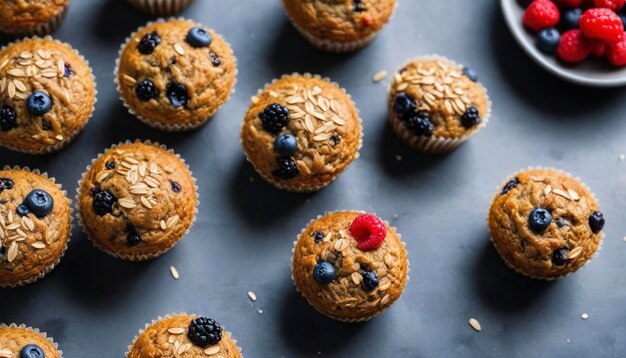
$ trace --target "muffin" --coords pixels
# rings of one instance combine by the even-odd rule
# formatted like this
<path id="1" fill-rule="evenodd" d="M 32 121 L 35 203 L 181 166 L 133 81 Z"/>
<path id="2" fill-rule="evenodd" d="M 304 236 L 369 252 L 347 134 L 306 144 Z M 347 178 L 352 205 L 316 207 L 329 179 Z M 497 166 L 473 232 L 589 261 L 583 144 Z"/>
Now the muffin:
<path id="1" fill-rule="evenodd" d="M 170 316 L 161 317 L 146 326 L 139 334 L 128 348 L 127 358 L 176 357 L 186 358 L 201 357 L 213 357 L 236 358 L 242 357 L 240 348 L 236 346 L 236 341 L 231 338 L 231 334 L 225 331 L 214 319 L 181 313 Z"/>
<path id="2" fill-rule="evenodd" d="M 318 190 L 330 184 L 359 155 L 358 151 L 362 144 L 362 128 L 358 110 L 345 90 L 326 79 L 308 74 L 293 74 L 284 76 L 268 85 L 254 97 L 243 122 L 241 137 L 245 153 L 248 159 L 263 178 L 280 189 L 297 192 L 309 192 Z"/>
<path id="3" fill-rule="evenodd" d="M 182 131 L 196 128 L 207 122 L 220 107 L 227 102 L 234 89 L 237 74 L 236 61 L 229 44 L 214 30 L 205 28 L 200 24 L 182 19 L 170 19 L 150 23 L 133 34 L 121 48 L 115 72 L 115 79 L 122 101 L 132 114 L 150 126 L 167 131 Z"/>
<path id="4" fill-rule="evenodd" d="M 367 320 L 379 314 L 394 303 L 400 296 L 408 280 L 409 264 L 405 246 L 395 228 L 373 215 L 355 211 L 329 213 L 312 221 L 300 234 L 294 248 L 292 262 L 292 278 L 297 288 L 313 307 L 321 313 L 333 319 L 352 322 Z"/>
<path id="5" fill-rule="evenodd" d="M 577 270 L 589 262 L 600 248 L 605 220 L 596 199 L 589 189 L 578 179 L 565 172 L 552 169 L 536 168 L 521 171 L 506 180 L 492 202 L 488 217 L 488 226 L 494 246 L 507 265 L 519 273 L 530 277 L 549 280 L 565 276 Z"/>
<path id="6" fill-rule="evenodd" d="M 310 43 L 316 47 L 323 50 L 337 53 L 353 51 L 366 45 L 378 34 L 390 19 L 396 7 L 396 0 L 361 0 L 347 1 L 325 0 L 282 0 L 283 7 L 294 26 L 304 37 Z"/>
<path id="7" fill-rule="evenodd" d="M 131 4 L 140 10 L 148 14 L 155 16 L 163 16 L 176 14 L 181 12 L 191 4 L 194 0 L 128 0 Z"/>
<path id="8" fill-rule="evenodd" d="M 22 0 L 0 1 L 0 31 L 8 34 L 17 35 L 36 35 L 43 36 L 52 33 L 62 23 L 70 0 L 40 0 L 34 1 Z"/>
<path id="9" fill-rule="evenodd" d="M 75 50 L 65 44 L 46 36 L 46 38 L 32 38 L 11 44 L 0 51 L 0 145 L 18 151 L 33 154 L 47 153 L 59 150 L 73 140 L 86 125 L 93 112 L 96 99 L 96 85 L 94 75 L 86 60 Z"/>
<path id="10" fill-rule="evenodd" d="M 156 143 L 135 141 L 118 144 L 97 157 L 87 169 L 79 183 L 77 199 L 77 208 L 79 212 L 79 222 L 94 245 L 109 254 L 125 260 L 138 261 L 156 258 L 170 249 L 188 232 L 194 221 L 199 203 L 195 178 L 183 160 L 172 151 Z"/>
<path id="11" fill-rule="evenodd" d="M 0 357 L 15 358 L 33 358 L 37 357 L 54 358 L 59 358 L 63 357 L 63 352 L 58 349 L 58 345 L 44 332 L 40 332 L 39 329 L 28 327 L 22 324 L 18 326 L 14 323 L 9 325 L 0 324 Z"/>
<path id="12" fill-rule="evenodd" d="M 393 78 L 389 93 L 389 116 L 391 127 L 400 138 L 414 149 L 430 153 L 443 153 L 450 152 L 467 140 L 488 122 L 491 110 L 491 104 L 486 89 L 479 83 L 475 72 L 467 67 L 462 67 L 443 57 L 434 56 L 414 59 L 400 68 Z"/>
<path id="13" fill-rule="evenodd" d="M 48 178 L 47 174 L 34 170 L 5 167 L 0 172 L 0 287 L 12 287 L 21 286 L 34 282 L 48 274 L 60 261 L 66 250 L 70 237 L 72 225 L 72 216 L 71 203 L 61 185 L 56 183 L 54 178 Z"/>

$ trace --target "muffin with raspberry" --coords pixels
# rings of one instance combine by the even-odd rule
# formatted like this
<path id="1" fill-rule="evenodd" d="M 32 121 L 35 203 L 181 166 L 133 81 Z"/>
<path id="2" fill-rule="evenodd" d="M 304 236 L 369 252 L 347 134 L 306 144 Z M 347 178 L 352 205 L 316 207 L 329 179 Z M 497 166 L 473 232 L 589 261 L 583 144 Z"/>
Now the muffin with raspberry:
<path id="1" fill-rule="evenodd" d="M 58 345 L 45 333 L 36 328 L 28 327 L 23 324 L 19 325 L 13 324 L 8 325 L 4 324 L 0 324 L 0 357 L 15 358 L 63 358 L 63 352 L 58 349 Z"/>
<path id="2" fill-rule="evenodd" d="M 67 248 L 72 228 L 72 216 L 71 203 L 62 187 L 44 173 L 34 170 L 5 167 L 0 173 L 0 287 L 11 287 L 22 286 L 34 282 L 48 274 L 59 263 Z"/>
<path id="3" fill-rule="evenodd" d="M 181 12 L 191 4 L 194 0 L 128 0 L 131 4 L 140 10 L 148 14 L 155 16 L 162 16 L 173 15 Z"/>
<path id="4" fill-rule="evenodd" d="M 303 36 L 309 42 L 316 47 L 326 51 L 341 53 L 352 51 L 365 46 L 374 39 L 390 19 L 396 7 L 396 0 L 361 0 L 347 1 L 325 0 L 282 0 L 283 7 L 294 26 Z"/>
<path id="5" fill-rule="evenodd" d="M 237 72 L 235 58 L 229 44 L 216 32 L 201 25 L 187 20 L 173 18 L 166 21 L 162 19 L 153 23 L 149 23 L 130 36 L 121 48 L 115 72 L 115 79 L 122 101 L 132 114 L 148 125 L 166 131 L 183 131 L 196 128 L 207 122 L 221 106 L 225 104 L 234 90 Z"/>
<path id="6" fill-rule="evenodd" d="M 236 341 L 231 338 L 231 334 L 225 331 L 220 324 L 211 318 L 188 315 L 184 313 L 160 317 L 144 327 L 129 347 L 125 357 L 130 358 L 172 357 L 201 358 L 209 357 L 242 358 L 241 349 L 236 345 Z"/>
<path id="7" fill-rule="evenodd" d="M 402 140 L 416 150 L 431 153 L 444 153 L 452 151 L 467 140 L 487 124 L 490 115 L 491 105 L 486 89 L 479 83 L 476 73 L 468 67 L 463 67 L 445 58 L 436 56 L 419 58 L 410 61 L 399 69 L 393 77 L 389 93 L 389 118 L 392 129 Z"/>
<path id="8" fill-rule="evenodd" d="M 292 265 L 292 278 L 297 288 L 313 307 L 321 313 L 334 319 L 351 322 L 368 320 L 392 305 L 401 295 L 408 280 L 409 264 L 405 246 L 395 228 L 374 215 L 355 211 L 329 213 L 314 220 L 301 232 L 293 250 Z"/>
<path id="9" fill-rule="evenodd" d="M 170 150 L 156 143 L 135 141 L 122 143 L 112 147 L 92 162 L 79 183 L 77 199 L 77 208 L 79 212 L 79 222 L 90 240 L 103 251 L 119 258 L 132 261 L 148 260 L 158 257 L 173 247 L 188 232 L 196 217 L 198 197 L 195 179 L 184 161 Z"/>
<path id="10" fill-rule="evenodd" d="M 69 4 L 69 0 L 39 0 L 35 1 L 14 0 L 0 2 L 0 31 L 9 34 L 22 36 L 27 35 L 36 35 L 43 36 L 51 33 L 57 29 L 63 21 Z"/>
<path id="11" fill-rule="evenodd" d="M 577 270 L 589 262 L 600 248 L 605 220 L 596 199 L 589 189 L 578 179 L 562 171 L 551 169 L 538 168 L 520 171 L 506 180 L 492 201 L 488 216 L 488 226 L 494 246 L 507 265 L 519 273 L 534 278 L 551 280 L 565 276 Z"/>
<path id="12" fill-rule="evenodd" d="M 331 183 L 359 155 L 358 151 L 362 144 L 362 128 L 358 110 L 344 89 L 326 79 L 308 74 L 292 74 L 284 76 L 268 85 L 254 97 L 243 122 L 241 137 L 245 153 L 248 159 L 263 178 L 280 189 L 297 192 L 306 192 L 317 191 Z"/>
<path id="13" fill-rule="evenodd" d="M 96 85 L 93 73 L 86 60 L 75 50 L 68 45 L 48 37 L 25 39 L 0 50 L 0 145 L 18 151 L 33 154 L 47 153 L 59 150 L 72 141 L 85 126 L 93 113 L 96 100 Z"/>

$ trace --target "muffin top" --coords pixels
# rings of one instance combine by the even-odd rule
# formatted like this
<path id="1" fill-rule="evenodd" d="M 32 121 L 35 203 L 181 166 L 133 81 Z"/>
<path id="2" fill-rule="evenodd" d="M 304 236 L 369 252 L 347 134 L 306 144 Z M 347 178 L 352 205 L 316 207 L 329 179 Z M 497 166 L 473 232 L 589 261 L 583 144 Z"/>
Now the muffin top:
<path id="1" fill-rule="evenodd" d="M 292 273 L 295 284 L 309 302 L 319 311 L 331 317 L 342 320 L 357 320 L 369 318 L 381 312 L 400 297 L 408 278 L 408 261 L 404 243 L 400 239 L 394 228 L 373 215 L 353 211 L 330 213 L 313 221 L 300 235 L 294 250 Z"/>
<path id="2" fill-rule="evenodd" d="M 238 358 L 243 356 L 232 339 L 230 333 L 224 331 L 218 323 L 210 318 L 184 315 L 169 316 L 151 325 L 142 331 L 130 347 L 126 357 L 131 358 L 170 357 L 191 358 L 196 357 L 201 358 L 213 357 Z M 203 339 L 201 335 L 212 335 L 213 339 Z"/>
<path id="3" fill-rule="evenodd" d="M 167 250 L 183 237 L 193 223 L 198 202 L 195 180 L 183 160 L 172 152 L 155 144 L 135 142 L 118 145 L 107 151 L 94 161 L 82 180 L 79 190 L 79 208 L 83 225 L 96 245 L 112 255 L 131 260 L 144 259 Z"/>
<path id="4" fill-rule="evenodd" d="M 92 114 L 95 101 L 95 81 L 91 69 L 82 57 L 68 45 L 48 38 L 32 38 L 15 43 L 0 51 L 0 145 L 21 151 L 36 153 L 63 143 L 67 138 L 77 133 L 87 122 Z"/>
<path id="5" fill-rule="evenodd" d="M 39 24 L 49 21 L 63 11 L 64 11 L 70 0 L 39 0 L 35 1 L 29 0 L 5 0 L 0 3 L 0 29 L 4 29 L 10 31 L 25 31 L 34 29 Z"/>
<path id="6" fill-rule="evenodd" d="M 340 86 L 317 76 L 292 74 L 275 81 L 254 97 L 244 120 L 242 130 L 242 142 L 247 156 L 257 170 L 264 178 L 282 188 L 289 190 L 313 190 L 331 181 L 347 167 L 353 160 L 357 158 L 362 139 L 362 129 L 358 111 L 351 99 Z"/>
<path id="7" fill-rule="evenodd" d="M 446 59 L 434 57 L 413 60 L 400 69 L 394 76 L 390 89 L 389 108 L 392 120 L 400 120 L 405 122 L 405 126 L 416 135 L 427 137 L 460 138 L 471 134 L 483 126 L 490 113 L 490 103 L 485 89 L 478 82 L 474 71 L 467 67 L 463 68 Z"/>
<path id="8" fill-rule="evenodd" d="M 36 172 L 5 167 L 0 173 L 0 287 L 6 287 L 24 284 L 26 280 L 33 278 L 50 270 L 63 254 L 70 236 L 71 226 L 71 212 L 70 201 L 60 187 L 47 177 Z"/>
<path id="9" fill-rule="evenodd" d="M 572 272 L 583 266 L 597 250 L 603 236 L 604 217 L 600 211 L 598 203 L 586 186 L 565 172 L 549 169 L 530 169 L 518 173 L 508 181 L 494 199 L 489 212 L 488 224 L 494 244 L 505 261 L 522 273 L 539 278 L 556 278 Z"/>
<path id="10" fill-rule="evenodd" d="M 296 25 L 317 38 L 329 40 L 335 42 L 349 42 L 363 39 L 375 34 L 388 22 L 396 6 L 396 0 L 283 0 L 283 5 L 288 15 Z"/>
<path id="11" fill-rule="evenodd" d="M 236 80 L 236 60 L 228 43 L 212 29 L 205 28 L 200 24 L 180 19 L 172 19 L 149 24 L 132 35 L 129 41 L 123 46 L 119 60 L 117 74 L 118 88 L 124 102 L 136 115 L 149 124 L 160 127 L 192 128 L 203 123 L 216 112 L 218 108 L 226 102 L 233 90 Z"/>
<path id="12" fill-rule="evenodd" d="M 0 327 L 0 357 L 12 358 L 45 356 L 40 353 L 44 353 L 46 358 L 62 358 L 62 352 L 57 349 L 57 345 L 44 333 L 39 333 L 39 330 L 28 328 L 24 325 L 16 326 L 14 323 L 9 326 L 2 324 Z M 31 355 L 21 355 L 21 351 L 31 353 Z M 40 355 L 34 355 L 38 353 Z"/>

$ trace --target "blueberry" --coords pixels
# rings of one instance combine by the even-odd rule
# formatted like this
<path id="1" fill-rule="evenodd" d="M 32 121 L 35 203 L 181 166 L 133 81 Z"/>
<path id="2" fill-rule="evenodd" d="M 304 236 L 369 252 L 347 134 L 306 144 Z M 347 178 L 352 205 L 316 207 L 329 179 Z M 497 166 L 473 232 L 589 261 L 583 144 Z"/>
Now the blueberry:
<path id="1" fill-rule="evenodd" d="M 405 125 L 414 135 L 418 136 L 427 137 L 431 137 L 435 129 L 433 124 L 430 119 L 429 114 L 423 111 L 419 111 L 421 112 L 414 113 L 406 119 Z"/>
<path id="2" fill-rule="evenodd" d="M 563 26 L 567 29 L 579 29 L 579 21 L 583 11 L 579 8 L 573 8 L 569 9 L 563 11 L 561 15 L 561 21 Z"/>
<path id="3" fill-rule="evenodd" d="M 205 30 L 201 28 L 197 27 L 193 27 L 187 32 L 186 40 L 191 46 L 196 47 L 205 47 L 210 45 L 212 41 L 211 35 Z"/>
<path id="4" fill-rule="evenodd" d="M 264 108 L 264 110 L 258 115 L 261 121 L 264 129 L 270 132 L 275 134 L 279 132 L 282 128 L 286 126 L 289 120 L 289 110 L 285 107 L 277 103 L 273 103 Z"/>
<path id="5" fill-rule="evenodd" d="M 135 246 L 139 244 L 142 240 L 140 236 L 137 232 L 129 232 L 127 236 L 127 242 L 129 246 Z"/>
<path id="6" fill-rule="evenodd" d="M 315 231 L 313 235 L 315 243 L 319 243 L 324 238 L 324 234 L 322 232 L 318 231 Z"/>
<path id="7" fill-rule="evenodd" d="M 471 128 L 479 124 L 480 122 L 480 115 L 478 109 L 474 106 L 473 105 L 468 107 L 464 113 L 461 118 L 461 124 L 466 128 Z"/>
<path id="8" fill-rule="evenodd" d="M 353 0 L 353 12 L 361 12 L 365 11 L 365 7 L 361 0 Z"/>
<path id="9" fill-rule="evenodd" d="M 594 211 L 589 217 L 589 224 L 591 229 L 594 234 L 600 232 L 603 228 L 605 224 L 605 219 L 602 213 L 598 211 Z"/>
<path id="10" fill-rule="evenodd" d="M 362 287 L 365 291 L 369 292 L 375 289 L 379 284 L 379 282 L 377 274 L 373 271 L 365 271 L 361 274 L 363 278 L 361 283 Z"/>
<path id="11" fill-rule="evenodd" d="M 171 186 L 171 190 L 175 193 L 180 193 L 182 189 L 181 185 L 179 183 L 172 181 L 170 181 Z"/>
<path id="12" fill-rule="evenodd" d="M 318 283 L 326 285 L 333 281 L 336 277 L 336 272 L 334 266 L 330 262 L 322 261 L 315 266 L 313 270 L 313 277 Z"/>
<path id="13" fill-rule="evenodd" d="M 2 192 L 4 190 L 9 190 L 13 188 L 14 184 L 13 180 L 10 178 L 0 178 L 0 192 Z"/>
<path id="14" fill-rule="evenodd" d="M 43 120 L 41 121 L 42 125 L 42 129 L 47 131 L 52 130 L 52 125 L 50 121 L 46 120 Z"/>
<path id="15" fill-rule="evenodd" d="M 189 100 L 187 88 L 184 84 L 173 82 L 171 82 L 167 85 L 166 90 L 167 98 L 169 99 L 171 106 L 177 108 L 177 107 L 186 106 Z"/>
<path id="16" fill-rule="evenodd" d="M 20 216 L 27 216 L 30 212 L 29 208 L 25 205 L 23 203 L 16 208 L 16 213 Z"/>
<path id="17" fill-rule="evenodd" d="M 400 92 L 394 97 L 393 106 L 392 106 L 394 114 L 398 117 L 402 119 L 406 119 L 414 113 L 416 109 L 416 104 L 414 99 L 405 92 Z"/>
<path id="18" fill-rule="evenodd" d="M 136 95 L 140 100 L 145 102 L 154 99 L 158 98 L 160 93 L 152 81 L 148 80 L 143 80 L 136 85 L 135 90 Z"/>
<path id="19" fill-rule="evenodd" d="M 515 177 L 508 182 L 507 182 L 500 193 L 500 195 L 503 195 L 507 193 L 511 190 L 515 188 L 520 182 L 518 178 L 516 177 Z"/>
<path id="20" fill-rule="evenodd" d="M 105 163 L 105 168 L 109 170 L 115 169 L 116 167 L 116 165 L 114 161 L 110 161 Z"/>
<path id="21" fill-rule="evenodd" d="M 277 159 L 277 169 L 273 173 L 273 175 L 279 178 L 284 179 L 290 179 L 295 177 L 300 173 L 293 159 L 284 157 L 282 157 Z"/>
<path id="22" fill-rule="evenodd" d="M 293 155 L 297 149 L 297 142 L 296 138 L 293 134 L 289 133 L 285 133 L 277 137 L 274 143 L 274 150 L 281 156 L 285 156 L 285 157 Z"/>
<path id="23" fill-rule="evenodd" d="M 566 247 L 563 247 L 556 249 L 553 253 L 551 258 L 553 263 L 554 264 L 558 266 L 562 266 L 566 264 L 568 262 L 567 255 L 569 254 L 570 250 Z"/>
<path id="24" fill-rule="evenodd" d="M 152 32 L 143 36 L 139 43 L 137 47 L 139 52 L 145 55 L 151 54 L 157 46 L 161 43 L 161 39 L 157 32 Z"/>
<path id="25" fill-rule="evenodd" d="M 550 213 L 547 209 L 543 208 L 536 208 L 531 211 L 529 218 L 529 225 L 533 231 L 537 233 L 541 233 L 545 231 L 548 227 L 552 221 L 552 217 Z"/>
<path id="26" fill-rule="evenodd" d="M 341 141 L 340 135 L 334 134 L 330 138 L 333 144 L 333 146 L 337 146 Z"/>
<path id="27" fill-rule="evenodd" d="M 17 127 L 16 112 L 10 107 L 5 105 L 0 108 L 0 130 L 4 131 L 8 131 L 12 129 Z"/>
<path id="28" fill-rule="evenodd" d="M 75 73 L 71 67 L 71 65 L 70 64 L 66 62 L 64 65 L 64 77 L 67 78 L 68 78 L 75 74 Z"/>
<path id="29" fill-rule="evenodd" d="M 26 103 L 26 108 L 28 112 L 34 115 L 38 116 L 42 115 L 46 113 L 50 110 L 52 105 L 52 101 L 48 94 L 44 92 L 40 91 L 35 91 L 27 98 Z"/>
<path id="30" fill-rule="evenodd" d="M 540 31 L 537 36 L 536 40 L 536 44 L 539 50 L 547 54 L 553 54 L 560 41 L 560 34 L 558 30 L 554 28 L 548 28 Z"/>
<path id="31" fill-rule="evenodd" d="M 556 221 L 557 226 L 558 228 L 562 228 L 566 226 L 568 223 L 566 222 L 568 221 L 563 218 L 558 218 Z"/>
<path id="32" fill-rule="evenodd" d="M 54 204 L 53 198 L 46 191 L 39 189 L 35 189 L 28 194 L 25 199 L 24 204 L 33 214 L 40 218 L 44 217 L 52 211 Z"/>
<path id="33" fill-rule="evenodd" d="M 464 75 L 470 79 L 471 81 L 476 82 L 478 81 L 478 76 L 476 72 L 472 69 L 468 67 L 464 67 L 462 71 L 463 71 Z"/>
<path id="34" fill-rule="evenodd" d="M 24 346 L 20 352 L 20 358 L 45 358 L 45 354 L 41 347 L 37 345 L 33 344 L 29 344 L 25 346 Z"/>
<path id="35" fill-rule="evenodd" d="M 212 64 L 214 67 L 218 67 L 221 63 L 221 59 L 219 57 L 215 52 L 211 51 L 209 53 L 210 60 Z"/>

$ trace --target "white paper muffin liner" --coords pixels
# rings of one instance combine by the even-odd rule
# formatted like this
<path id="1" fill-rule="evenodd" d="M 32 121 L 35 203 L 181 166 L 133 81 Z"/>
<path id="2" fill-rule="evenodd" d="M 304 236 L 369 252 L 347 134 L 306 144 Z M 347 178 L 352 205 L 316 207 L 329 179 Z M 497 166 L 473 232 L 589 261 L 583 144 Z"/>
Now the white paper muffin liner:
<path id="1" fill-rule="evenodd" d="M 389 228 L 393 228 L 399 240 L 405 249 L 407 256 L 407 275 L 405 283 L 400 296 L 388 306 L 370 316 L 359 318 L 345 318 L 332 315 L 322 311 L 315 306 L 310 301 L 299 288 L 293 275 L 295 250 L 297 245 L 305 231 L 316 221 L 326 216 L 336 213 L 351 212 L 355 212 L 363 214 L 368 214 L 364 211 L 356 210 L 344 211 L 329 211 L 322 215 L 319 215 L 315 218 L 309 221 L 309 222 L 300 232 L 297 236 L 297 238 L 293 243 L 291 252 L 292 254 L 290 261 L 290 269 L 292 282 L 296 289 L 307 302 L 318 312 L 325 316 L 338 321 L 349 323 L 358 323 L 367 321 L 381 314 L 386 310 L 392 307 L 395 302 L 400 298 L 410 280 L 410 273 L 411 269 L 410 266 L 409 253 L 406 247 L 406 242 L 402 241 L 401 234 L 398 232 L 396 227 L 391 225 L 388 221 L 381 219 Z M 375 213 L 369 213 L 378 217 Z"/>
<path id="2" fill-rule="evenodd" d="M 95 106 L 97 102 L 97 95 L 98 95 L 96 78 L 93 70 L 90 65 L 88 60 L 77 50 L 68 43 L 60 41 L 49 36 L 46 36 L 40 39 L 51 40 L 60 45 L 66 46 L 80 58 L 85 64 L 89 70 L 94 84 L 94 98 L 90 114 L 86 119 L 82 126 L 78 128 L 63 139 L 55 144 L 39 149 L 30 150 L 0 143 L 1 146 L 14 151 L 34 155 L 41 155 L 56 152 L 61 150 L 71 143 L 82 131 L 89 122 L 95 111 Z M 39 37 L 35 36 L 8 43 L 8 44 L 0 48 L 0 51 L 3 51 L 9 47 L 31 39 L 39 39 Z"/>
<path id="3" fill-rule="evenodd" d="M 449 153 L 464 143 L 488 124 L 492 113 L 492 103 L 489 96 L 488 91 L 480 82 L 475 82 L 481 88 L 485 95 L 488 109 L 487 113 L 481 114 L 481 121 L 476 129 L 470 133 L 460 137 L 454 138 L 433 136 L 428 138 L 414 135 L 411 131 L 406 128 L 403 121 L 394 114 L 392 108 L 393 99 L 391 96 L 394 81 L 391 81 L 388 93 L 389 113 L 389 120 L 391 127 L 398 137 L 415 150 L 433 154 L 440 154 Z M 393 73 L 398 73 L 398 71 L 415 61 L 438 60 L 450 63 L 461 70 L 463 66 L 452 60 L 446 57 L 434 54 L 416 57 L 406 62 Z"/>
<path id="4" fill-rule="evenodd" d="M 127 0 L 138 9 L 150 15 L 155 16 L 164 16 L 176 14 L 181 12 L 191 4 L 194 0 Z"/>
<path id="5" fill-rule="evenodd" d="M 353 161 L 357 160 L 360 156 L 360 150 L 363 144 L 363 138 L 364 134 L 363 129 L 363 122 L 360 115 L 360 111 L 353 99 L 346 89 L 342 87 L 337 83 L 330 80 L 330 78 L 308 73 L 301 74 L 296 72 L 282 75 L 279 79 L 275 79 L 270 82 L 265 84 L 265 86 L 257 91 L 256 96 L 260 95 L 272 84 L 285 78 L 297 76 L 307 78 L 314 78 L 323 80 L 330 83 L 341 90 L 348 98 L 356 110 L 357 114 L 357 118 L 360 129 L 359 141 Z M 240 138 L 244 152 L 247 161 L 251 163 L 257 173 L 267 182 L 281 190 L 298 193 L 309 193 L 318 191 L 326 187 L 336 180 L 341 174 L 341 173 L 336 174 L 333 178 L 325 183 L 315 186 L 311 186 L 307 187 L 295 185 L 288 185 L 270 176 L 264 174 L 256 167 L 254 162 L 250 160 L 243 144 L 243 136 Z M 241 128 L 241 133 L 243 133 L 243 128 L 245 124 L 245 120 L 243 120 Z"/>
<path id="6" fill-rule="evenodd" d="M 186 236 L 197 219 L 198 209 L 200 204 L 197 180 L 194 176 L 190 168 L 183 158 L 172 150 L 161 144 L 147 140 L 143 141 L 137 140 L 133 141 L 128 140 L 113 145 L 98 154 L 85 169 L 81 176 L 81 178 L 78 182 L 78 186 L 76 190 L 76 206 L 78 225 L 93 245 L 102 251 L 110 255 L 123 260 L 136 262 L 141 261 L 146 261 L 155 259 L 167 252 L 171 249 Z M 107 249 L 91 236 L 84 222 L 80 206 L 80 198 L 83 182 L 92 165 L 103 155 L 115 148 L 122 145 L 135 143 L 137 142 L 161 148 L 175 155 L 185 166 L 193 181 L 195 193 L 196 206 L 189 226 L 181 238 L 162 250 L 148 254 L 120 254 Z"/>
<path id="7" fill-rule="evenodd" d="M 167 132 L 182 132 L 196 129 L 206 124 L 225 104 L 229 102 L 236 89 L 237 79 L 238 75 L 237 60 L 231 45 L 224 38 L 224 40 L 232 55 L 235 67 L 235 71 L 234 75 L 235 81 L 231 92 L 224 102 L 220 106 L 216 107 L 214 111 L 208 114 L 204 120 L 191 124 L 165 124 L 153 121 L 137 113 L 128 103 L 123 96 L 120 82 L 118 77 L 119 71 L 120 60 L 123 52 L 137 33 L 154 24 L 162 23 L 173 20 L 185 21 L 194 25 L 204 27 L 202 24 L 182 17 L 172 17 L 168 18 L 160 18 L 141 26 L 125 39 L 119 50 L 115 65 L 113 76 L 117 91 L 124 107 L 126 107 L 129 113 L 145 124 L 156 129 Z"/>
<path id="8" fill-rule="evenodd" d="M 0 31 L 13 36 L 44 36 L 50 34 L 56 30 L 60 26 L 64 19 L 67 12 L 68 7 L 66 4 L 65 8 L 52 18 L 46 22 L 38 23 L 36 27 L 31 29 L 13 29 L 2 27 L 0 27 Z"/>
<path id="9" fill-rule="evenodd" d="M 125 353 L 125 357 L 129 357 L 132 348 L 141 334 L 147 330 L 148 328 L 161 321 L 167 319 L 174 317 L 181 316 L 189 316 L 195 318 L 199 316 L 195 314 L 188 314 L 184 312 L 179 313 L 175 313 L 167 314 L 164 316 L 160 316 L 150 322 L 145 324 L 144 328 L 139 330 L 138 334 L 134 337 L 131 343 L 127 348 L 127 352 Z M 243 349 L 237 345 L 237 340 L 233 339 L 231 332 L 229 332 L 221 325 L 223 329 L 223 334 L 228 334 L 230 338 L 238 349 L 241 354 Z"/>
<path id="10" fill-rule="evenodd" d="M 496 189 L 496 193 L 491 201 L 487 213 L 486 222 L 490 240 L 498 253 L 508 268 L 513 270 L 519 274 L 534 279 L 548 281 L 552 281 L 566 277 L 580 270 L 588 264 L 598 255 L 601 250 L 605 235 L 604 231 L 599 232 L 601 235 L 595 252 L 585 263 L 574 271 L 566 273 L 560 276 L 552 277 L 543 277 L 530 274 L 518 268 L 508 261 L 495 244 L 489 223 L 489 217 L 493 203 L 497 197 L 499 197 L 502 189 L 509 181 L 521 173 L 531 170 L 548 170 L 557 172 L 568 176 L 579 182 L 588 192 L 595 201 L 599 204 L 599 202 L 596 196 L 586 184 L 578 177 L 574 176 L 569 172 L 551 167 L 534 166 L 530 166 L 525 169 L 522 169 L 507 177 Z"/>
<path id="11" fill-rule="evenodd" d="M 0 328 L 15 328 L 22 329 L 42 337 L 42 338 L 51 343 L 54 348 L 59 354 L 59 358 L 63 358 L 63 352 L 59 349 L 58 345 L 48 333 L 41 331 L 37 328 L 35 328 L 21 324 L 12 323 L 7 325 L 8 324 L 1 323 Z"/>

